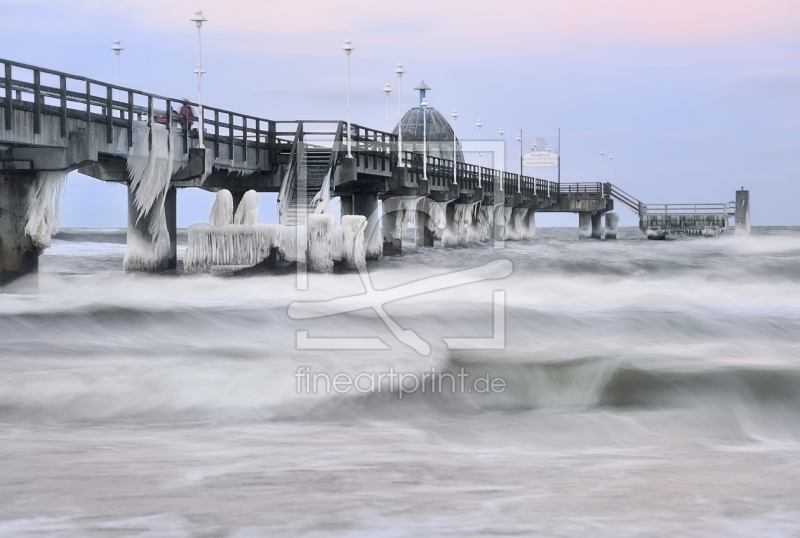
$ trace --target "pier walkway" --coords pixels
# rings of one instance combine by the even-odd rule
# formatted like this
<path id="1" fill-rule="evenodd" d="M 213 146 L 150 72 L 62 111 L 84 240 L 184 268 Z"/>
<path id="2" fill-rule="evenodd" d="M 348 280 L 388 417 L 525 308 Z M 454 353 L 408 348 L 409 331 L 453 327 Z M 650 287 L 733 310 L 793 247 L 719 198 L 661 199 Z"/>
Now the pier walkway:
<path id="1" fill-rule="evenodd" d="M 24 233 L 27 201 L 42 174 L 65 174 L 73 170 L 104 181 L 131 184 L 128 162 L 141 134 L 151 150 L 159 133 L 165 134 L 171 163 L 167 191 L 162 200 L 174 253 L 177 189 L 193 187 L 211 191 L 230 190 L 236 207 L 247 190 L 279 193 L 281 224 L 295 225 L 324 198 L 340 197 L 343 214 L 375 215 L 380 199 L 424 199 L 442 204 L 471 205 L 475 216 L 479 207 L 501 208 L 509 213 L 570 212 L 579 213 L 580 233 L 588 237 L 603 237 L 602 215 L 615 230 L 617 222 L 609 215 L 616 201 L 638 214 L 642 230 L 654 239 L 673 233 L 717 234 L 727 232 L 729 219 L 735 215 L 749 226 L 749 197 L 737 194 L 737 203 L 666 205 L 644 204 L 610 183 L 561 183 L 445 159 L 402 150 L 395 134 L 354 124 L 349 133 L 352 157 L 346 156 L 347 128 L 344 121 L 316 120 L 275 121 L 204 105 L 200 119 L 190 113 L 198 104 L 42 68 L 0 59 L 0 273 L 24 273 L 36 269 L 39 250 Z M 129 186 L 129 226 L 148 226 L 147 217 L 136 213 L 136 201 Z M 400 249 L 400 240 L 384 232 L 384 247 Z M 432 247 L 433 236 L 418 233 L 417 244 Z M 384 231 L 395 225 L 391 215 L 384 215 Z M 200 122 L 204 133 L 202 147 L 199 135 Z"/>

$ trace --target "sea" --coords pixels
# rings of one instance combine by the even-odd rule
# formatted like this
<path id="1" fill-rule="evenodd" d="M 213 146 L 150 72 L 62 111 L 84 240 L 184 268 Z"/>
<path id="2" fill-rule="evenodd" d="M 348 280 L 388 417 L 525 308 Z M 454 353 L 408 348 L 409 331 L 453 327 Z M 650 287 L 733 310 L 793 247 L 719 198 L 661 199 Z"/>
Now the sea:
<path id="1" fill-rule="evenodd" d="M 539 228 L 534 240 L 422 249 L 408 235 L 401 254 L 370 261 L 366 270 L 302 276 L 293 268 L 228 275 L 186 274 L 182 269 L 185 229 L 179 237 L 179 269 L 156 275 L 123 273 L 124 229 L 66 229 L 59 232 L 27 286 L 0 295 L 0 536 L 278 537 L 535 536 L 800 536 L 800 228 L 754 227 L 751 235 L 647 241 L 637 228 L 621 228 L 618 240 L 578 240 L 576 228 Z"/>

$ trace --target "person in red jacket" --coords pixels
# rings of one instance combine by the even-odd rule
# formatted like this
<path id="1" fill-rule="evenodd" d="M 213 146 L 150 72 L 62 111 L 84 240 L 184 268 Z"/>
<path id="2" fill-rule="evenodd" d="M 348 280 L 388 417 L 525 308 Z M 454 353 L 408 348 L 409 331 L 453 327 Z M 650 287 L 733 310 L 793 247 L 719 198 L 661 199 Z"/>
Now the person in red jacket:
<path id="1" fill-rule="evenodd" d="M 188 115 L 188 127 L 189 129 L 193 128 L 196 118 L 193 107 L 189 106 L 184 100 L 184 103 L 179 110 L 178 115 L 177 121 L 182 127 L 186 121 Z"/>

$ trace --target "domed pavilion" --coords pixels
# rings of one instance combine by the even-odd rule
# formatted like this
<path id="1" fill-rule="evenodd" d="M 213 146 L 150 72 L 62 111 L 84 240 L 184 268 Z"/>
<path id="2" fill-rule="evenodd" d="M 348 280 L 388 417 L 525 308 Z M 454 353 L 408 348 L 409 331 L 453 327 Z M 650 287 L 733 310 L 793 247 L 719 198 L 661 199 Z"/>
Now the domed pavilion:
<path id="1" fill-rule="evenodd" d="M 428 155 L 449 160 L 453 160 L 453 148 L 454 140 L 457 145 L 456 150 L 456 161 L 465 162 L 461 147 L 450 124 L 441 113 L 431 106 L 422 107 L 421 104 L 426 95 L 426 91 L 431 89 L 423 81 L 414 89 L 419 91 L 420 106 L 409 109 L 400 120 L 399 125 L 402 131 L 403 150 L 423 154 L 423 125 L 425 124 L 427 128 Z M 393 134 L 398 134 L 398 125 L 393 129 Z M 423 108 L 425 116 L 423 121 Z"/>

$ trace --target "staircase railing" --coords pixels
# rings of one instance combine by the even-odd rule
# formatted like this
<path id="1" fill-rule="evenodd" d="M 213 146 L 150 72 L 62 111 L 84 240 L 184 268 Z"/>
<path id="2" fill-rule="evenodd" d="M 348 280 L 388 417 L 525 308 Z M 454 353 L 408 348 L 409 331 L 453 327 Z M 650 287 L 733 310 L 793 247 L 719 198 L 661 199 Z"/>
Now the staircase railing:
<path id="1" fill-rule="evenodd" d="M 291 201 L 291 194 L 294 188 L 296 181 L 298 146 L 304 140 L 303 126 L 303 122 L 298 122 L 294 137 L 294 141 L 284 177 L 282 181 L 277 200 L 278 215 L 280 224 L 284 224 Z"/>
<path id="2" fill-rule="evenodd" d="M 610 183 L 606 183 L 605 186 L 606 190 L 606 194 L 617 200 L 626 206 L 636 214 L 638 215 L 642 212 L 643 208 L 647 206 L 637 199 Z"/>

